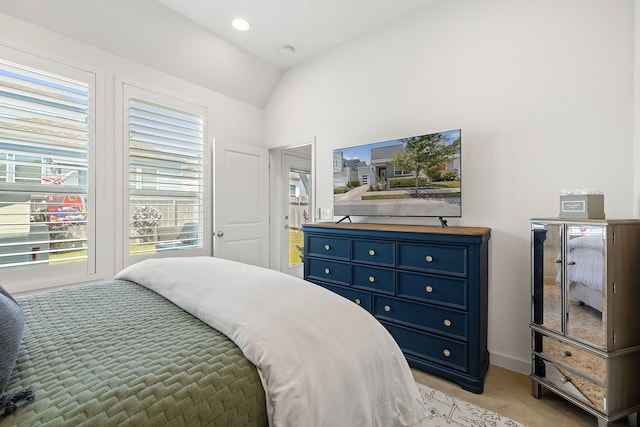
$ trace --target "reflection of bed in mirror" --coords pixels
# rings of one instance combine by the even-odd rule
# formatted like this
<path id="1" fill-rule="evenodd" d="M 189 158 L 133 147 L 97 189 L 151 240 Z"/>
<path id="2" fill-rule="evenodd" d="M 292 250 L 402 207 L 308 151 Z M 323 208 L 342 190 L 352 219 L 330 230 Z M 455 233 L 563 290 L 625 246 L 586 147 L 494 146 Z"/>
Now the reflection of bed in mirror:
<path id="1" fill-rule="evenodd" d="M 580 236 L 569 240 L 567 251 L 567 283 L 569 283 L 569 292 L 572 300 L 578 300 L 582 304 L 591 307 L 602 313 L 602 288 L 604 273 L 603 239 L 601 234 Z M 560 264 L 557 264 L 558 268 L 556 279 L 558 286 L 561 282 L 560 271 Z M 557 259 L 561 259 L 559 254 Z"/>

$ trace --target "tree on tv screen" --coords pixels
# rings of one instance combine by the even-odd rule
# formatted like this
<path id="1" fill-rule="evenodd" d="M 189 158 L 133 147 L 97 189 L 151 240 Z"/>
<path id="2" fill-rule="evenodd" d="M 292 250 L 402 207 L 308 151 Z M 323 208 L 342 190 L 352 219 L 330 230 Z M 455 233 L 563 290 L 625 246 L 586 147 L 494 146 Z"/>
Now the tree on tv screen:
<path id="1" fill-rule="evenodd" d="M 426 176 L 429 183 L 434 175 L 440 172 L 458 151 L 460 146 L 460 140 L 459 138 L 452 142 L 442 133 L 435 133 L 402 139 L 404 149 L 396 153 L 392 160 L 396 170 L 400 170 L 411 172 L 415 179 L 415 195 L 418 196 L 419 182 L 420 176 Z"/>

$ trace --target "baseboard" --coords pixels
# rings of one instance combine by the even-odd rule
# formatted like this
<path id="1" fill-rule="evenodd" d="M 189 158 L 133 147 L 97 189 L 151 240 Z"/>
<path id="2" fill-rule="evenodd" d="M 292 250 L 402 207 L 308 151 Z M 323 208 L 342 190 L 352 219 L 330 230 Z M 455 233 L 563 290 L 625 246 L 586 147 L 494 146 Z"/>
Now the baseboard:
<path id="1" fill-rule="evenodd" d="M 531 373 L 531 360 L 522 360 L 498 354 L 491 352 L 490 357 L 490 363 L 497 366 L 514 371 L 527 375 Z"/>

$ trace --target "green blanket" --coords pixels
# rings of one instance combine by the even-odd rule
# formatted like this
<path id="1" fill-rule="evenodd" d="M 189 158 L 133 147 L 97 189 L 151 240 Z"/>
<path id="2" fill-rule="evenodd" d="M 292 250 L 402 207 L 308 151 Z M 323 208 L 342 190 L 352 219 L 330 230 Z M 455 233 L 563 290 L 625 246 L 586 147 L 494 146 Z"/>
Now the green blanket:
<path id="1" fill-rule="evenodd" d="M 228 338 L 153 292 L 136 284 L 125 281 L 110 281 L 63 289 L 17 299 L 25 313 L 25 330 L 18 361 L 7 388 L 10 392 L 33 384 L 36 391 L 35 401 L 23 405 L 13 414 L 0 421 L 0 426 L 214 426 L 267 426 L 265 395 L 256 369 Z"/>

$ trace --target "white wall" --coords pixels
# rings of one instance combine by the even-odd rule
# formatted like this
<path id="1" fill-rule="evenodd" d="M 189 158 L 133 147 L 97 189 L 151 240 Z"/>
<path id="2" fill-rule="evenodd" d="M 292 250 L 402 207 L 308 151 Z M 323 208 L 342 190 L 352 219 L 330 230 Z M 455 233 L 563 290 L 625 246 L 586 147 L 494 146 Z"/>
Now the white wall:
<path id="1" fill-rule="evenodd" d="M 640 112 L 640 0 L 634 0 L 634 38 L 635 42 L 634 57 L 634 112 L 634 165 L 640 165 L 640 115 L 637 113 Z M 640 192 L 640 172 L 634 175 L 634 203 L 634 217 L 640 217 L 640 197 L 636 197 Z"/>
<path id="2" fill-rule="evenodd" d="M 463 173 L 463 218 L 449 225 L 487 226 L 492 228 L 489 301 L 489 346 L 494 364 L 529 373 L 530 251 L 529 218 L 558 215 L 560 190 L 567 188 L 598 188 L 605 192 L 605 210 L 608 218 L 627 218 L 637 214 L 637 192 L 634 188 L 633 88 L 634 24 L 633 0 L 440 0 L 423 12 L 332 52 L 318 60 L 286 72 L 265 109 L 265 140 L 269 147 L 299 135 L 315 135 L 317 143 L 317 207 L 332 207 L 332 149 L 344 146 L 462 127 Z M 406 222 L 438 224 L 433 219 Z"/>

